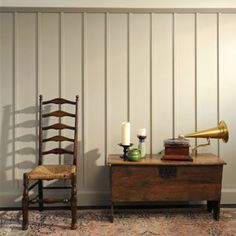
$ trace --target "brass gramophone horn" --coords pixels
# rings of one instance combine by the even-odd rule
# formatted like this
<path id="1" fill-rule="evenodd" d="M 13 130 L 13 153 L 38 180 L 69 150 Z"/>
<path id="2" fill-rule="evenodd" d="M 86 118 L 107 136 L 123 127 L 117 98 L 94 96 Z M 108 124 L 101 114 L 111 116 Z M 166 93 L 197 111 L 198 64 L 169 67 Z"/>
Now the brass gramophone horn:
<path id="1" fill-rule="evenodd" d="M 225 122 L 224 121 L 220 121 L 219 125 L 216 127 L 204 130 L 191 133 L 190 133 L 183 135 L 179 135 L 179 138 L 207 138 L 208 143 L 204 144 L 201 144 L 193 148 L 192 151 L 195 152 L 198 147 L 202 146 L 206 146 L 210 144 L 210 140 L 211 138 L 216 139 L 221 139 L 226 143 L 227 143 L 229 138 L 229 134 L 227 126 Z"/>

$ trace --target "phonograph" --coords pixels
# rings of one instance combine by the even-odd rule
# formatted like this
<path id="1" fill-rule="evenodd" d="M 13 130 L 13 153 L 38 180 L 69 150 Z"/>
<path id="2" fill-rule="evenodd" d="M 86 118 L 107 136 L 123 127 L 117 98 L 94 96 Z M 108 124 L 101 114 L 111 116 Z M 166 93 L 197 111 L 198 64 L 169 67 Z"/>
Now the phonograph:
<path id="1" fill-rule="evenodd" d="M 221 120 L 217 127 L 212 128 L 183 135 L 181 134 L 175 139 L 170 139 L 164 140 L 164 144 L 165 150 L 164 157 L 163 155 L 162 160 L 177 160 L 188 161 L 192 161 L 192 158 L 189 152 L 190 144 L 189 145 L 189 140 L 185 138 L 205 138 L 207 139 L 207 143 L 201 144 L 198 145 L 193 148 L 192 149 L 192 154 L 194 155 L 199 147 L 210 145 L 210 139 L 221 139 L 226 143 L 227 143 L 229 136 L 229 134 L 227 126 L 225 122 Z"/>

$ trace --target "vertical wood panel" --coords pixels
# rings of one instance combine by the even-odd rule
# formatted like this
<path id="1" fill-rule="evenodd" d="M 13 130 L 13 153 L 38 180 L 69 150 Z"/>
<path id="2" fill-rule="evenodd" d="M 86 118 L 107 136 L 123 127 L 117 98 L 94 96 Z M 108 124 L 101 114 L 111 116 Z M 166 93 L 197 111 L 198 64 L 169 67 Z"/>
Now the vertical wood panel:
<path id="1" fill-rule="evenodd" d="M 127 112 L 128 101 L 127 86 L 127 21 L 127 14 L 113 14 L 109 16 L 108 29 L 109 34 L 108 37 L 108 66 L 109 70 L 108 77 L 108 117 L 108 138 L 107 136 L 108 144 L 108 153 L 122 153 L 122 149 L 118 145 L 121 141 L 121 123 L 127 120 L 128 115 Z"/>
<path id="2" fill-rule="evenodd" d="M 217 126 L 217 14 L 199 14 L 197 18 L 197 89 L 197 130 L 200 130 Z M 211 140 L 211 145 L 203 148 L 199 148 L 199 152 L 209 152 L 217 154 L 217 140 Z M 204 143 L 207 141 L 198 139 L 198 143 Z"/>
<path id="3" fill-rule="evenodd" d="M 146 150 L 148 154 L 150 151 L 150 37 L 149 39 L 150 34 L 149 15 L 147 14 L 131 14 L 130 19 L 130 84 L 130 111 L 131 133 L 131 140 L 136 146 L 138 142 L 137 135 L 138 129 L 143 128 L 147 128 Z"/>
<path id="4" fill-rule="evenodd" d="M 100 189 L 106 187 L 108 183 L 104 165 L 105 159 L 105 93 L 105 14 L 86 14 L 86 46 L 85 50 L 86 58 L 84 63 L 86 68 L 85 85 L 85 126 L 85 153 L 86 169 L 87 187 L 90 189 Z"/>
<path id="5" fill-rule="evenodd" d="M 60 15 L 56 13 L 42 13 L 40 19 L 40 39 L 39 37 L 40 43 L 40 56 L 39 61 L 40 67 L 39 90 L 39 94 L 43 94 L 43 99 L 46 100 L 54 98 L 60 96 L 60 77 L 59 75 L 60 71 L 60 67 L 59 46 L 60 48 L 59 29 L 59 17 Z M 44 157 L 45 163 L 53 163 L 57 157 L 55 159 L 55 155 L 48 155 Z M 57 144 L 53 143 L 49 143 L 43 146 L 43 150 L 47 150 L 57 146 Z M 52 123 L 57 121 L 57 118 L 53 119 L 51 117 L 48 121 L 44 119 L 46 125 L 48 122 Z M 48 137 L 57 133 L 56 131 L 48 131 L 46 134 Z M 47 106 L 46 110 L 51 111 L 52 107 Z"/>
<path id="6" fill-rule="evenodd" d="M 163 148 L 163 140 L 172 137 L 172 125 L 173 121 L 172 112 L 172 107 L 173 105 L 172 100 L 173 95 L 172 90 L 172 49 L 172 14 L 154 14 L 152 23 L 153 25 L 153 62 L 152 71 L 153 69 L 152 88 L 152 107 L 153 113 L 152 122 L 153 122 L 152 129 L 153 127 L 152 133 L 153 153 L 159 153 Z"/>
<path id="7" fill-rule="evenodd" d="M 175 81 L 175 136 L 181 133 L 185 133 L 194 131 L 195 127 L 195 72 L 194 68 L 195 64 L 195 48 L 194 21 L 194 14 L 176 14 L 175 17 Z M 193 139 L 190 143 L 194 144 Z"/>
<path id="8" fill-rule="evenodd" d="M 40 62 L 41 67 L 40 88 L 40 92 L 44 95 L 44 99 L 48 99 L 59 96 L 59 14 L 55 13 L 46 13 L 41 15 L 41 33 L 40 44 L 41 48 L 40 55 L 41 55 Z"/>
<path id="9" fill-rule="evenodd" d="M 235 181 L 235 169 L 236 161 L 235 157 L 236 149 L 235 143 L 236 137 L 236 133 L 235 120 L 236 114 L 235 110 L 236 98 L 235 87 L 236 89 L 236 68 L 235 64 L 236 52 L 236 14 L 221 14 L 220 17 L 220 23 L 219 27 L 220 31 L 220 54 L 219 52 L 220 60 L 220 69 L 219 67 L 220 74 L 219 79 L 220 77 L 220 92 L 219 90 L 220 98 L 220 102 L 219 106 L 220 110 L 220 119 L 225 120 L 228 126 L 229 132 L 229 142 L 226 144 L 220 141 L 220 156 L 228 163 L 224 170 L 224 187 L 229 188 L 236 188 Z"/>
<path id="10" fill-rule="evenodd" d="M 147 153 L 152 149 L 153 153 L 159 152 L 163 147 L 163 140 L 174 134 L 185 133 L 216 126 L 219 113 L 221 118 L 229 125 L 230 137 L 228 144 L 220 143 L 220 155 L 228 163 L 224 171 L 224 186 L 232 194 L 235 187 L 234 179 L 235 153 L 234 141 L 236 137 L 234 104 L 236 103 L 235 87 L 236 29 L 236 14 L 220 14 L 219 37 L 219 68 L 217 58 L 217 14 L 197 14 L 197 28 L 195 28 L 195 14 L 164 14 L 152 13 L 152 17 L 146 13 L 37 13 L 38 17 L 31 13 L 0 13 L 0 20 L 0 160 L 0 187 L 5 190 L 0 191 L 0 195 L 9 194 L 16 200 L 17 180 L 22 180 L 22 173 L 32 166 L 36 159 L 36 118 L 35 99 L 37 94 L 43 94 L 45 100 L 61 95 L 69 99 L 74 99 L 76 94 L 80 94 L 79 139 L 79 187 L 84 194 L 80 200 L 96 204 L 99 194 L 108 190 L 109 182 L 108 168 L 104 166 L 106 153 L 122 153 L 121 149 L 117 144 L 120 140 L 121 121 L 130 119 L 132 130 L 132 141 L 136 146 L 138 142 L 136 135 L 139 128 L 147 128 Z M 217 152 L 217 141 L 212 140 L 210 147 L 203 147 L 199 152 Z M 51 163 L 53 157 L 47 157 L 47 163 Z M 220 80 L 218 88 L 218 68 Z M 198 139 L 199 143 L 206 141 Z"/>
<path id="11" fill-rule="evenodd" d="M 37 139 L 35 131 L 36 123 L 35 118 L 36 106 L 36 72 L 35 68 L 36 56 L 36 14 L 27 14 L 21 13 L 23 14 L 18 14 L 17 21 L 17 64 L 17 72 L 16 91 L 16 147 L 17 179 L 22 179 L 23 173 L 30 170 L 36 163 L 36 141 Z"/>
<path id="12" fill-rule="evenodd" d="M 13 14 L 9 13 L 1 13 L 0 16 L 0 66 L 0 161 L 0 186 L 2 190 L 0 194 L 14 191 L 15 179 L 15 161 L 13 153 L 13 141 L 14 143 L 13 136 L 13 97 L 14 80 L 13 55 L 13 45 L 14 41 L 13 36 Z"/>
<path id="13" fill-rule="evenodd" d="M 79 94 L 79 135 L 78 140 L 79 144 L 78 163 L 78 180 L 79 186 L 82 186 L 84 173 L 83 170 L 83 161 L 82 138 L 82 123 L 83 125 L 82 116 L 82 106 L 81 108 L 83 98 L 82 97 L 82 15 L 78 13 L 79 14 L 73 14 L 67 13 L 69 14 L 64 14 L 64 23 L 63 21 L 64 30 L 63 51 L 64 59 L 63 57 L 64 65 L 63 72 L 64 70 L 63 79 L 63 96 L 71 100 L 75 100 L 75 96 Z M 71 132 L 67 132 L 68 135 L 71 135 Z"/>

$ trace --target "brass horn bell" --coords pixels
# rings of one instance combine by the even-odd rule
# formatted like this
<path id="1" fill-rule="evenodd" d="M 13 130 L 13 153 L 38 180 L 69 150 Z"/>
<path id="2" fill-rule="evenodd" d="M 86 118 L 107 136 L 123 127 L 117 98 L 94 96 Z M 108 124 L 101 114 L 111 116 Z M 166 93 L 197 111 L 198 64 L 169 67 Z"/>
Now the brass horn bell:
<path id="1" fill-rule="evenodd" d="M 223 142 L 227 143 L 229 138 L 229 134 L 227 126 L 225 122 L 221 120 L 217 127 L 212 128 L 187 134 L 183 135 L 179 135 L 179 138 L 207 138 L 207 142 L 208 141 L 206 144 L 202 144 L 198 145 L 192 149 L 192 152 L 195 153 L 198 147 L 210 145 L 210 140 L 211 138 L 216 139 L 222 139 L 223 141 Z"/>

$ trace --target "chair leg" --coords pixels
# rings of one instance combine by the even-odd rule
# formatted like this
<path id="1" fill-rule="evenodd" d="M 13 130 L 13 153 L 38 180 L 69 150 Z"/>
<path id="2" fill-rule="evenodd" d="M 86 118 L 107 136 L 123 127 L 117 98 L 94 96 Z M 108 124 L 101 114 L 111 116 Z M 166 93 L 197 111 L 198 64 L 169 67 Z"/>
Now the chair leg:
<path id="1" fill-rule="evenodd" d="M 76 176 L 74 173 L 71 178 L 72 189 L 71 190 L 71 214 L 72 216 L 71 229 L 76 229 L 77 227 L 77 195 L 76 180 Z"/>
<path id="2" fill-rule="evenodd" d="M 38 189 L 39 203 L 39 211 L 43 211 L 43 206 L 44 208 L 43 201 L 43 181 L 41 180 L 39 180 Z"/>
<path id="3" fill-rule="evenodd" d="M 29 180 L 27 175 L 25 172 L 23 179 L 23 184 L 24 188 L 23 193 L 22 203 L 23 219 L 22 226 L 22 230 L 27 230 L 28 228 L 28 207 L 29 201 L 28 190 Z"/>

